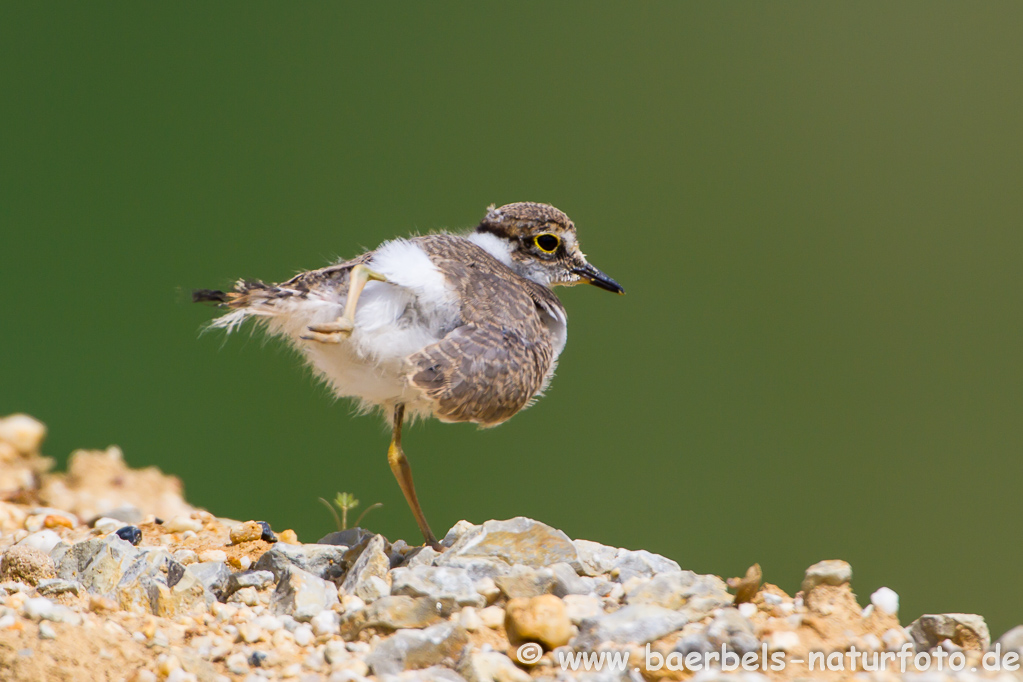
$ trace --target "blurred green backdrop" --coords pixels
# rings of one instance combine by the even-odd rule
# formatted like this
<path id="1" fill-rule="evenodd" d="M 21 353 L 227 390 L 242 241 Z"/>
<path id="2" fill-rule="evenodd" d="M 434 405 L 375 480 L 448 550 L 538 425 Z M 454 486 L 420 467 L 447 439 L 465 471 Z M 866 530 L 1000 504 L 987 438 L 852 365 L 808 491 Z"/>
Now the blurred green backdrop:
<path id="1" fill-rule="evenodd" d="M 48 453 L 63 459 L 73 448 L 121 444 L 132 466 L 155 465 L 184 479 L 190 501 L 228 517 L 262 518 L 312 541 L 333 527 L 318 499 L 344 489 L 385 506 L 367 518 L 372 529 L 416 541 L 419 535 L 385 461 L 386 432 L 379 419 L 351 417 L 287 352 L 247 336 L 198 335 L 214 311 L 186 302 L 189 288 L 225 286 L 238 276 L 278 280 L 411 231 L 474 225 L 490 202 L 550 201 L 574 217 L 591 260 L 627 286 L 624 299 L 588 287 L 562 292 L 573 324 L 559 373 L 546 399 L 495 431 L 431 423 L 408 432 L 406 444 L 428 516 L 438 532 L 458 521 L 528 515 L 587 539 L 662 552 L 696 571 L 733 575 L 760 561 L 768 580 L 794 592 L 806 565 L 827 557 L 852 561 L 860 601 L 883 584 L 900 592 L 904 623 L 926 612 L 981 612 L 997 634 L 1022 620 L 1021 563 L 1023 199 L 1023 6 L 1018 3 L 533 3 L 502 7 L 465 4 L 345 5 L 4 3 L 0 16 L 0 285 L 0 414 L 23 410 L 49 423 Z"/>

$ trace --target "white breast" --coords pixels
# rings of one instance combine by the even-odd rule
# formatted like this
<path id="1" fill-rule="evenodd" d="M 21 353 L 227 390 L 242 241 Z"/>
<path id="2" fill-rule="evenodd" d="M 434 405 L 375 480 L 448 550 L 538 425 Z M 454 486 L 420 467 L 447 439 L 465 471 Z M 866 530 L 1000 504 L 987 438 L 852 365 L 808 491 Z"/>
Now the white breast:
<path id="1" fill-rule="evenodd" d="M 404 402 L 412 413 L 420 409 L 418 392 L 407 389 L 402 379 L 403 361 L 409 355 L 440 340 L 457 322 L 459 315 L 455 291 L 421 248 L 408 240 L 397 239 L 380 245 L 368 266 L 388 278 L 388 282 L 371 281 L 366 286 L 358 302 L 354 330 L 348 339 L 338 344 L 326 344 L 302 339 L 309 325 L 330 322 L 343 314 L 346 298 L 329 291 L 310 291 L 306 298 L 294 298 L 270 312 L 270 318 L 266 320 L 272 332 L 287 337 L 338 396 L 359 398 L 365 407 Z"/>

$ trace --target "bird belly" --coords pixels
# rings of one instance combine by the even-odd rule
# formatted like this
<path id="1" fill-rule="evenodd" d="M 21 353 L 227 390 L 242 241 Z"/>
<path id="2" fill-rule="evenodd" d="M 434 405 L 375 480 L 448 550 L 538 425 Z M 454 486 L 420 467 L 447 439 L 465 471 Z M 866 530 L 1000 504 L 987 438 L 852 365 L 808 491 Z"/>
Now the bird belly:
<path id="1" fill-rule="evenodd" d="M 430 404 L 419 389 L 407 385 L 405 361 L 408 356 L 438 341 L 460 321 L 456 298 L 443 276 L 418 246 L 405 240 L 395 240 L 381 246 L 368 266 L 388 278 L 386 282 L 374 281 L 367 283 L 358 301 L 352 334 L 337 344 L 327 344 L 303 339 L 309 326 L 332 321 L 343 315 L 347 292 L 311 292 L 305 299 L 293 301 L 289 314 L 269 322 L 276 332 L 287 337 L 338 396 L 358 399 L 367 407 L 406 404 L 409 414 L 428 414 Z"/>

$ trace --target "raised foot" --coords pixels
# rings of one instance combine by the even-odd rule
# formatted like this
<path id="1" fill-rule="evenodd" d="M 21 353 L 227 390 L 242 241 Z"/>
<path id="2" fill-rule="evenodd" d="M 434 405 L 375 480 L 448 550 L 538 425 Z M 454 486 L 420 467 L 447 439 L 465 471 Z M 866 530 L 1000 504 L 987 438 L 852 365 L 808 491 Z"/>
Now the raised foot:
<path id="1" fill-rule="evenodd" d="M 337 344 L 342 342 L 346 338 L 350 336 L 354 328 L 354 324 L 352 320 L 346 317 L 340 317 L 332 322 L 308 326 L 309 333 L 300 338 L 323 343 Z"/>

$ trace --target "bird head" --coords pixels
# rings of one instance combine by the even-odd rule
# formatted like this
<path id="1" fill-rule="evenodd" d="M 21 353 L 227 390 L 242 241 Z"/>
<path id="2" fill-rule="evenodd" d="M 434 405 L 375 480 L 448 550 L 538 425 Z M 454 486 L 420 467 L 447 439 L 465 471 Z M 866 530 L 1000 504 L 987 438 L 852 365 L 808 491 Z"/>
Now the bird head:
<path id="1" fill-rule="evenodd" d="M 476 232 L 492 235 L 506 243 L 513 269 L 521 275 L 546 286 L 569 286 L 581 283 L 587 283 L 618 294 L 625 294 L 620 284 L 590 264 L 580 249 L 574 224 L 565 213 L 550 205 L 530 202 L 519 202 L 498 207 L 490 206 L 484 219 L 476 228 Z"/>

